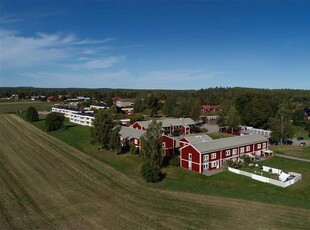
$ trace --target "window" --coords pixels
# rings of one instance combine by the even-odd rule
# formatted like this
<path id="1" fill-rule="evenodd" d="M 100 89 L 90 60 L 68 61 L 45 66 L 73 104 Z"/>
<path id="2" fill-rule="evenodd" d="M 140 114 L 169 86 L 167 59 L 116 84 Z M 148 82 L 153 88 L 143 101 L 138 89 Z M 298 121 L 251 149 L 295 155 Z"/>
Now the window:
<path id="1" fill-rule="evenodd" d="M 216 161 L 212 162 L 211 163 L 211 167 L 216 167 L 217 163 Z"/>
<path id="2" fill-rule="evenodd" d="M 226 150 L 226 155 L 225 153 L 226 156 L 230 156 L 230 150 Z"/>
<path id="3" fill-rule="evenodd" d="M 244 153 L 244 147 L 241 147 L 240 149 L 240 153 Z"/>
<path id="4" fill-rule="evenodd" d="M 263 148 L 266 148 L 266 143 L 263 143 Z"/>
<path id="5" fill-rule="evenodd" d="M 162 142 L 162 147 L 165 148 L 166 147 L 166 143 L 164 142 Z"/>
<path id="6" fill-rule="evenodd" d="M 204 161 L 208 161 L 208 155 L 204 155 Z"/>
<path id="7" fill-rule="evenodd" d="M 190 152 L 189 157 L 189 159 L 192 159 L 192 154 Z"/>
<path id="8" fill-rule="evenodd" d="M 204 169 L 208 169 L 208 164 L 204 164 Z"/>
<path id="9" fill-rule="evenodd" d="M 237 153 L 237 149 L 233 149 L 233 155 L 236 155 Z"/>
<path id="10" fill-rule="evenodd" d="M 136 139 L 134 139 L 134 144 L 138 144 L 138 140 Z"/>
<path id="11" fill-rule="evenodd" d="M 211 155 L 211 159 L 216 159 L 216 153 L 212 153 Z"/>
<path id="12" fill-rule="evenodd" d="M 250 146 L 246 146 L 246 150 L 247 152 L 250 151 Z"/>
<path id="13" fill-rule="evenodd" d="M 261 149 L 261 144 L 257 144 L 257 149 Z"/>

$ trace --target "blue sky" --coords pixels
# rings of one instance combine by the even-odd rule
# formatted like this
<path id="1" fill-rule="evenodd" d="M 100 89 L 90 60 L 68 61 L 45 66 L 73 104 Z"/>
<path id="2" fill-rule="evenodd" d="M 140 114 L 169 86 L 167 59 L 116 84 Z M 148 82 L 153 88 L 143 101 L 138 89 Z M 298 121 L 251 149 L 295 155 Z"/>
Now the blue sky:
<path id="1" fill-rule="evenodd" d="M 0 0 L 0 86 L 71 87 L 99 88 L 104 87 L 116 88 L 161 89 L 196 89 L 212 87 L 229 87 L 288 88 L 310 89 L 310 1 L 305 1 L 255 0 L 237 1 L 232 0 L 196 1 L 153 1 L 149 0 L 141 1 L 130 0 L 124 1 L 107 1 L 55 0 L 51 1 L 11 0 Z"/>

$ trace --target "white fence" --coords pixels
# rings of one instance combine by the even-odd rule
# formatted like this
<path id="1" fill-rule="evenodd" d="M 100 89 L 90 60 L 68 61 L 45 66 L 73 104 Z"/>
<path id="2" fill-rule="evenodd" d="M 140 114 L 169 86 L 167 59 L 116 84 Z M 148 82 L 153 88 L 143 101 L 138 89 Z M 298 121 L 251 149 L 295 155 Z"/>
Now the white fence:
<path id="1" fill-rule="evenodd" d="M 301 180 L 301 174 L 296 173 L 292 172 L 289 172 L 289 174 L 295 176 L 295 177 L 289 180 L 284 182 L 266 177 L 251 173 L 236 169 L 229 167 L 228 166 L 228 170 L 234 173 L 249 177 L 255 180 L 257 180 L 263 182 L 272 184 L 277 186 L 284 187 L 284 188 L 291 185 L 295 183 L 299 180 Z M 267 170 L 268 173 L 270 168 L 268 167 L 263 166 L 263 171 L 265 171 L 264 168 Z M 282 172 L 282 170 L 272 168 L 271 169 L 278 172 Z M 268 170 L 266 169 L 268 168 Z M 276 174 L 278 174 L 277 172 Z"/>

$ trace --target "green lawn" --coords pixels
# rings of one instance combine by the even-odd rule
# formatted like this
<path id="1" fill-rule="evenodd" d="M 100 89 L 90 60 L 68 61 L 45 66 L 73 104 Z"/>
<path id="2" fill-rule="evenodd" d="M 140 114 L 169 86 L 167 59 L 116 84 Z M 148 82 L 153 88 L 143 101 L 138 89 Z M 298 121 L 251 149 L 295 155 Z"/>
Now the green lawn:
<path id="1" fill-rule="evenodd" d="M 162 171 L 166 174 L 166 178 L 161 182 L 156 184 L 144 184 L 147 186 L 166 190 L 190 192 L 211 195 L 249 200 L 275 204 L 279 204 L 298 207 L 310 208 L 310 163 L 308 163 L 275 157 L 264 161 L 260 164 L 279 168 L 285 171 L 293 171 L 302 174 L 302 180 L 287 188 L 283 188 L 253 180 L 249 178 L 226 171 L 209 177 L 178 167 L 169 166 Z M 59 131 L 50 132 L 51 135 L 86 153 L 118 170 L 133 179 L 143 183 L 139 172 L 142 161 L 138 155 L 130 155 L 129 153 L 121 155 L 117 155 L 113 152 L 109 151 L 100 151 L 96 149 L 100 146 L 90 145 L 90 141 L 89 127 L 81 126 L 66 122 L 66 127 Z M 41 129 L 43 120 L 32 123 Z"/>
<path id="2" fill-rule="evenodd" d="M 306 159 L 310 159 L 310 146 L 304 147 L 297 146 L 291 145 L 270 145 L 269 148 L 275 152 L 275 153 L 290 156 L 302 158 Z"/>
<path id="3" fill-rule="evenodd" d="M 31 106 L 35 107 L 38 111 L 46 111 L 51 110 L 51 108 L 55 103 L 56 102 L 51 102 L 33 101 L 25 101 L 27 102 L 19 101 L 15 101 L 11 102 L 4 102 L 0 103 L 0 113 L 17 113 L 21 111 L 25 111 Z"/>

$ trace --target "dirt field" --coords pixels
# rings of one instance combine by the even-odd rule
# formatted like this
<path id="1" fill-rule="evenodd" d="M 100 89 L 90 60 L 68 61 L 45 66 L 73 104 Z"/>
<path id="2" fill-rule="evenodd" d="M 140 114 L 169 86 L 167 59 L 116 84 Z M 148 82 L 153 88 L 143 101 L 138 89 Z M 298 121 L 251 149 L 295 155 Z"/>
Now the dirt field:
<path id="1" fill-rule="evenodd" d="M 189 193 L 171 192 L 148 188 L 132 180 L 101 162 L 69 146 L 32 126 L 14 115 L 0 115 L 0 229 L 142 229 L 186 229 L 190 228 L 199 229 L 213 228 L 248 229 L 289 229 L 306 228 L 310 226 L 310 210 L 250 202 L 240 200 L 199 195 L 194 195 Z"/>

